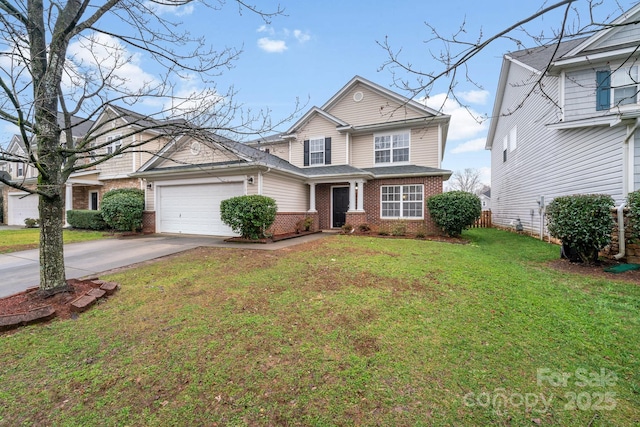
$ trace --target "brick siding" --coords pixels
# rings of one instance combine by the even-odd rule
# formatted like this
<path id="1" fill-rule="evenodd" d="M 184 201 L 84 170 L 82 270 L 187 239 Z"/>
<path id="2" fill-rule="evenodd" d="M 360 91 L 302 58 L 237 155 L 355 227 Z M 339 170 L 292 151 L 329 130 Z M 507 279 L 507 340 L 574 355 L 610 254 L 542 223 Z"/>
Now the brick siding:
<path id="1" fill-rule="evenodd" d="M 293 212 L 291 213 L 278 213 L 274 222 L 268 230 L 268 232 L 275 235 L 295 232 L 299 221 L 303 220 L 307 217 L 313 217 L 313 224 L 310 231 L 318 231 L 318 218 L 317 214 L 312 214 L 304 212 Z"/>

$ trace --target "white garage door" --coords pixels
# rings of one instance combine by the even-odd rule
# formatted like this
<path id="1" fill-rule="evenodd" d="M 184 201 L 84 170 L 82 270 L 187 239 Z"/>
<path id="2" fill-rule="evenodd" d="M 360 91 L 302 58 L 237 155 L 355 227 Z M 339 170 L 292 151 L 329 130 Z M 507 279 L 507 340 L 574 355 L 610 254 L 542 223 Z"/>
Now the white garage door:
<path id="1" fill-rule="evenodd" d="M 158 232 L 212 235 L 223 236 L 231 236 L 235 235 L 231 229 L 220 220 L 220 202 L 228 198 L 243 195 L 244 183 L 225 183 L 223 184 L 213 184 L 158 186 L 156 190 L 158 199 L 158 217 L 157 226 Z"/>
<path id="2" fill-rule="evenodd" d="M 39 218 L 38 203 L 38 195 L 29 195 L 25 197 L 25 193 L 19 194 L 13 194 L 9 193 L 8 202 L 8 225 L 25 225 L 24 220 L 27 218 L 31 218 L 35 219 Z"/>

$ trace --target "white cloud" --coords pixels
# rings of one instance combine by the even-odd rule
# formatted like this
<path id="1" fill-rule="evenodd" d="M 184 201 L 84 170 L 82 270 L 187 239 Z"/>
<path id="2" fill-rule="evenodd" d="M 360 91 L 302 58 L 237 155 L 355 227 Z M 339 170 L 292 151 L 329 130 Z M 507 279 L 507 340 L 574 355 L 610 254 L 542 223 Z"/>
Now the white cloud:
<path id="1" fill-rule="evenodd" d="M 262 38 L 258 39 L 258 44 L 259 48 L 266 52 L 271 53 L 281 53 L 288 49 L 287 44 L 286 46 L 286 41 L 282 40 L 274 40 L 267 37 Z"/>
<path id="2" fill-rule="evenodd" d="M 480 180 L 483 184 L 490 185 L 491 185 L 491 168 L 489 167 L 481 167 L 480 169 L 479 167 L 480 175 Z"/>
<path id="3" fill-rule="evenodd" d="M 312 35 L 308 32 L 297 29 L 291 30 L 285 28 L 277 31 L 273 28 L 266 25 L 263 25 L 257 28 L 256 32 L 266 34 L 270 37 L 261 37 L 257 42 L 259 48 L 268 53 L 281 53 L 289 49 L 287 42 L 294 39 L 300 44 L 304 44 L 310 40 Z"/>
<path id="4" fill-rule="evenodd" d="M 489 92 L 485 90 L 472 90 L 474 91 L 461 92 L 456 95 L 465 102 L 472 104 L 481 105 L 485 105 L 489 97 Z"/>
<path id="5" fill-rule="evenodd" d="M 130 91 L 135 91 L 156 80 L 152 75 L 144 71 L 141 66 L 141 55 L 137 53 L 130 53 L 119 40 L 107 35 L 95 33 L 88 37 L 79 39 L 69 45 L 68 52 L 69 60 L 66 65 L 80 73 L 93 72 L 101 69 L 103 74 L 112 72 L 119 79 L 112 81 L 125 86 Z M 73 88 L 73 82 L 68 80 L 64 82 Z"/>
<path id="6" fill-rule="evenodd" d="M 293 31 L 294 36 L 300 43 L 304 43 L 310 40 L 311 38 L 310 34 L 308 32 L 304 32 L 297 29 Z"/>
<path id="7" fill-rule="evenodd" d="M 457 154 L 471 152 L 477 152 L 485 150 L 486 139 L 485 137 L 473 139 L 458 145 L 451 150 L 451 154 Z"/>
<path id="8" fill-rule="evenodd" d="M 448 141 L 464 140 L 472 138 L 477 138 L 488 129 L 488 123 L 484 119 L 482 114 L 470 108 L 466 108 L 462 106 L 454 100 L 448 97 L 444 92 L 430 97 L 426 101 L 426 105 L 451 116 L 448 135 Z"/>
<path id="9" fill-rule="evenodd" d="M 155 14 L 159 16 L 164 15 L 186 16 L 193 14 L 195 8 L 193 4 L 189 3 L 180 6 L 172 5 L 168 2 L 164 4 L 160 4 L 152 1 L 148 1 L 144 3 L 144 7 L 148 8 L 150 10 Z"/>

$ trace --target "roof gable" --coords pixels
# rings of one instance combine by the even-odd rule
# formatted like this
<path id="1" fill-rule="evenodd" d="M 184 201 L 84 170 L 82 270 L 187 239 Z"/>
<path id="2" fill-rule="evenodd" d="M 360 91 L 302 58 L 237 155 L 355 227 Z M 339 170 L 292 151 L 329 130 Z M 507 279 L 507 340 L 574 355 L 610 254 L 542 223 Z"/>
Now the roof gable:
<path id="1" fill-rule="evenodd" d="M 336 127 L 343 126 L 348 126 L 349 124 L 319 108 L 314 106 L 304 115 L 297 121 L 294 124 L 285 134 L 292 134 L 316 117 L 319 116 L 328 121 L 335 124 Z"/>

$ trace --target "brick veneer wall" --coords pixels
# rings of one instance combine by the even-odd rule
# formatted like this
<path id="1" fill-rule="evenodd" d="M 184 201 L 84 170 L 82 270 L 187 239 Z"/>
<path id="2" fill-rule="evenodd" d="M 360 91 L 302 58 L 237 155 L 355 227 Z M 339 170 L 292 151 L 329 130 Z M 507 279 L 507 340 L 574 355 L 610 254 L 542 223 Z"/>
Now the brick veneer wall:
<path id="1" fill-rule="evenodd" d="M 415 232 L 424 227 L 424 231 L 429 234 L 439 234 L 440 230 L 431 219 L 426 208 L 426 199 L 434 195 L 442 193 L 442 176 L 429 177 L 399 178 L 391 179 L 380 179 L 366 182 L 364 185 L 365 194 L 364 201 L 364 209 L 367 215 L 367 223 L 375 230 L 379 230 L 382 228 L 390 229 L 399 220 L 385 220 L 380 218 L 381 191 L 381 187 L 385 185 L 400 185 L 423 184 L 424 188 L 423 200 L 425 212 L 425 216 L 424 220 L 413 220 L 409 219 L 403 220 L 406 224 L 408 232 Z M 351 224 L 356 226 L 359 224 Z"/>
<path id="2" fill-rule="evenodd" d="M 299 221 L 303 220 L 307 217 L 312 217 L 313 219 L 312 231 L 316 231 L 319 229 L 318 224 L 318 214 L 314 214 L 303 212 L 289 212 L 285 213 L 278 213 L 274 222 L 267 232 L 274 234 L 274 235 L 281 234 L 291 233 L 296 231 L 296 226 Z"/>

